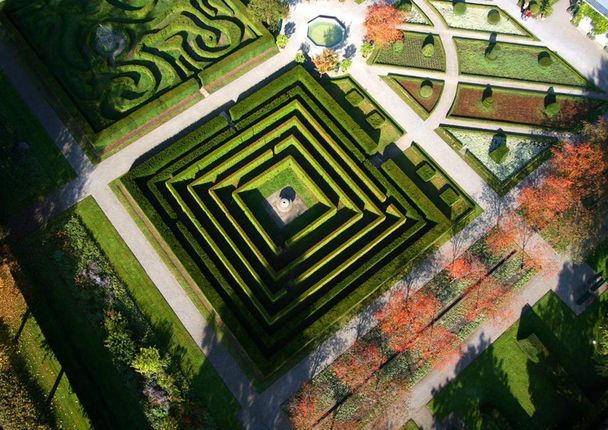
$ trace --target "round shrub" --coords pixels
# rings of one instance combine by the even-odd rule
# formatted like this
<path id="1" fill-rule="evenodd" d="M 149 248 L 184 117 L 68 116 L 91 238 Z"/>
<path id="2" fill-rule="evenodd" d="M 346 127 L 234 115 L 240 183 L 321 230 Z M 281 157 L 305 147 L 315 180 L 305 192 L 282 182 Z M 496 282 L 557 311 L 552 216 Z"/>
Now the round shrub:
<path id="1" fill-rule="evenodd" d="M 397 6 L 398 9 L 404 12 L 410 12 L 412 9 L 412 4 L 411 0 L 401 0 Z"/>
<path id="2" fill-rule="evenodd" d="M 485 53 L 485 58 L 490 61 L 493 61 L 497 59 L 500 53 L 500 48 L 498 45 L 489 46 Z"/>
<path id="3" fill-rule="evenodd" d="M 282 34 L 281 34 L 277 36 L 276 41 L 278 47 L 282 49 L 285 48 L 288 42 L 288 38 L 286 35 Z"/>
<path id="4" fill-rule="evenodd" d="M 421 84 L 419 92 L 420 97 L 425 98 L 425 99 L 431 97 L 433 93 L 433 85 L 431 81 L 427 80 L 426 80 L 421 83 Z"/>
<path id="5" fill-rule="evenodd" d="M 467 7 L 465 2 L 463 1 L 458 1 L 453 3 L 453 10 L 455 15 L 464 15 L 466 12 Z"/>
<path id="6" fill-rule="evenodd" d="M 534 15 L 538 15 L 540 11 L 540 6 L 536 1 L 532 1 L 529 5 L 529 11 Z"/>
<path id="7" fill-rule="evenodd" d="M 433 56 L 435 52 L 435 47 L 433 43 L 428 43 L 423 46 L 421 51 L 423 56 L 428 58 Z"/>
<path id="8" fill-rule="evenodd" d="M 545 107 L 545 114 L 550 118 L 552 118 L 556 116 L 560 113 L 561 109 L 559 102 L 555 101 L 550 103 Z"/>
<path id="9" fill-rule="evenodd" d="M 404 47 L 404 43 L 402 40 L 398 40 L 392 44 L 392 51 L 395 53 L 399 53 L 403 51 Z"/>
<path id="10" fill-rule="evenodd" d="M 538 56 L 538 64 L 543 67 L 548 67 L 552 65 L 553 61 L 549 53 L 545 51 L 541 52 Z"/>
<path id="11" fill-rule="evenodd" d="M 488 13 L 487 16 L 487 20 L 489 24 L 496 25 L 500 21 L 501 17 L 499 11 L 495 9 L 491 9 Z"/>
<path id="12" fill-rule="evenodd" d="M 494 104 L 494 100 L 492 96 L 490 95 L 491 96 L 484 97 L 482 100 L 482 104 L 486 107 L 492 107 Z"/>

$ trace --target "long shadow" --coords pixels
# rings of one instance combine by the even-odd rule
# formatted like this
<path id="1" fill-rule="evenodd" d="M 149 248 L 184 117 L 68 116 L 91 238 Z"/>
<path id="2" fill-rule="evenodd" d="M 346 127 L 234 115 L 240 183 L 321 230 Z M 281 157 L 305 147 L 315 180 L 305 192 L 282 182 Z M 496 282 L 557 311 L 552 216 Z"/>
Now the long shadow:
<path id="1" fill-rule="evenodd" d="M 446 379 L 445 382 L 432 389 L 433 402 L 429 405 L 434 418 L 433 428 L 439 429 L 472 428 L 476 425 L 481 424 L 481 428 L 527 428 L 521 424 L 526 422 L 528 415 L 510 391 L 508 376 L 504 370 L 505 358 L 496 352 L 492 340 L 482 335 L 476 345 L 469 346 L 457 363 L 454 370 L 455 377 Z"/>

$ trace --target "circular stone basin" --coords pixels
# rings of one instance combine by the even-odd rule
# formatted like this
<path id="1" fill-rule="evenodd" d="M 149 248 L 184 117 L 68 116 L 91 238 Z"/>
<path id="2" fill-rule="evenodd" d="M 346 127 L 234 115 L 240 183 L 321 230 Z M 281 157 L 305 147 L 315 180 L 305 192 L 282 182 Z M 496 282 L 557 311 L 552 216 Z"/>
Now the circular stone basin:
<path id="1" fill-rule="evenodd" d="M 308 22 L 308 38 L 317 46 L 330 48 L 336 46 L 344 40 L 345 32 L 345 28 L 337 19 L 333 17 L 319 16 Z"/>
<path id="2" fill-rule="evenodd" d="M 292 201 L 290 199 L 283 197 L 279 199 L 278 205 L 278 209 L 282 212 L 284 212 L 289 211 L 292 205 Z"/>

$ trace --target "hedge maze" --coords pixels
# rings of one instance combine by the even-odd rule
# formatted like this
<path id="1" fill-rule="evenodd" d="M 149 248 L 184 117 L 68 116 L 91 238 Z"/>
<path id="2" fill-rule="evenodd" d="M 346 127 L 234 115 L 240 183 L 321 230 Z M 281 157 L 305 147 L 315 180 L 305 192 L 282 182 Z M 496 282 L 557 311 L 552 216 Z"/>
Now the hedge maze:
<path id="1" fill-rule="evenodd" d="M 229 119 L 223 116 L 216 117 L 135 168 L 122 178 L 122 183 L 202 290 L 205 296 L 263 374 L 268 375 L 285 365 L 288 359 L 321 340 L 339 320 L 376 294 L 390 286 L 395 278 L 402 275 L 410 262 L 443 236 L 454 222 L 449 205 L 439 208 L 395 162 L 389 160 L 378 169 L 367 159 L 375 153 L 377 145 L 303 68 L 295 67 L 229 109 Z M 454 185 L 447 184 L 438 193 L 449 189 L 470 206 L 459 218 L 476 209 L 474 203 Z M 281 197 L 291 201 L 291 208 L 281 211 Z"/>
<path id="2" fill-rule="evenodd" d="M 59 84 L 58 89 L 66 92 L 70 100 L 77 108 L 81 128 L 91 136 L 98 151 L 115 139 L 188 97 L 199 101 L 202 97 L 198 92 L 201 85 L 213 88 L 218 79 L 225 80 L 235 73 L 243 73 L 243 63 L 260 61 L 267 52 L 275 52 L 272 36 L 258 23 L 250 20 L 245 7 L 237 0 L 204 0 L 161 2 L 150 0 L 96 0 L 76 2 L 65 0 L 56 1 L 38 0 L 31 2 L 8 1 L 5 11 L 13 24 L 34 50 Z"/>

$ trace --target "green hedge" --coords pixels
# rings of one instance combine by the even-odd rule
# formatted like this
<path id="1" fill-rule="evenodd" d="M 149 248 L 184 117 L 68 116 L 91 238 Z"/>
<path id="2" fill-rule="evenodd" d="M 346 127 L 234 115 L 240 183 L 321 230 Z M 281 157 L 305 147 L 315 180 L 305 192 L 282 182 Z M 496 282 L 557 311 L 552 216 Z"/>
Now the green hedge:
<path id="1" fill-rule="evenodd" d="M 371 164 L 357 147 L 362 139 L 372 142 L 362 131 L 348 127 L 353 121 L 303 68 L 295 67 L 228 110 L 235 127 L 229 127 L 225 118 L 216 119 L 180 139 L 134 169 L 121 179 L 126 189 L 193 279 L 260 371 L 268 378 L 272 377 L 330 334 L 334 327 L 343 323 L 348 317 L 390 286 L 390 281 L 400 276 L 413 264 L 412 260 L 423 255 L 434 243 L 446 237 L 451 223 L 410 179 L 407 186 L 395 183 L 395 175 L 388 175 Z M 361 218 L 333 240 L 357 245 L 336 255 L 331 263 L 307 272 L 330 251 L 304 257 L 305 264 L 294 276 L 311 276 L 311 285 L 332 280 L 318 292 L 295 289 L 287 302 L 274 292 L 252 291 L 249 285 L 238 286 L 236 281 L 227 279 L 224 267 L 238 261 L 231 259 L 232 251 L 219 257 L 209 243 L 225 226 L 216 227 L 205 219 L 219 210 L 210 206 L 208 216 L 183 199 L 193 200 L 178 190 L 198 174 L 189 166 L 195 164 L 204 169 L 217 159 L 210 151 L 219 149 L 218 157 L 233 156 L 232 150 L 244 150 L 276 124 L 279 130 L 295 130 L 305 148 L 318 154 L 324 172 L 345 170 L 349 174 L 339 178 L 319 176 L 329 183 L 335 179 L 350 189 L 366 189 L 364 193 L 347 191 L 360 207 L 374 205 L 381 208 L 387 196 L 392 198 L 377 227 L 371 228 L 370 219 Z M 188 217 L 210 231 L 205 239 L 196 233 Z M 317 142 L 335 140 L 335 145 L 325 148 Z M 232 169 L 241 169 L 245 163 L 236 158 Z M 246 242 L 236 236 L 231 238 L 237 246 Z M 374 253 L 363 254 L 366 246 L 374 246 Z M 370 225 L 368 234 L 359 229 L 363 224 Z M 400 220 L 394 217 L 398 211 L 407 217 Z M 165 187 L 166 180 L 173 182 L 170 188 Z M 274 147 L 275 153 L 287 148 Z M 251 261 L 252 268 L 260 263 Z"/>

